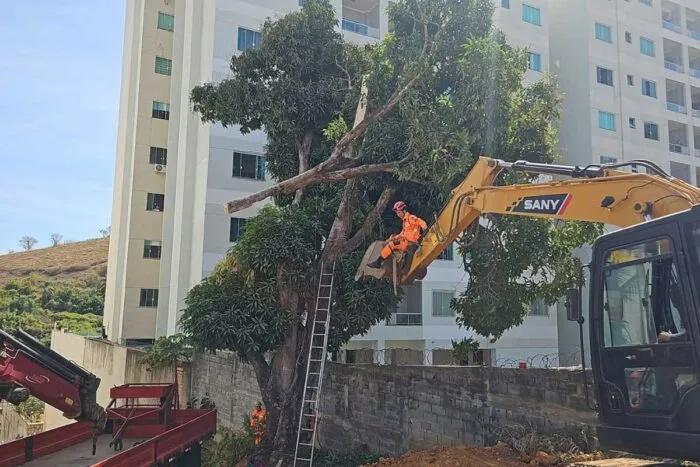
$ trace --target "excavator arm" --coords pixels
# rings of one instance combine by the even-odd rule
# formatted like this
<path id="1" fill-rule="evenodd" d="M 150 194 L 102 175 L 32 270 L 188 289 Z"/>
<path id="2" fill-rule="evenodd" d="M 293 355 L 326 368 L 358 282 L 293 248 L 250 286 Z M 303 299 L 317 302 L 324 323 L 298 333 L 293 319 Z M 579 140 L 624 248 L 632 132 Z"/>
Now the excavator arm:
<path id="1" fill-rule="evenodd" d="M 598 222 L 625 227 L 687 209 L 700 202 L 700 189 L 668 175 L 652 162 L 640 160 L 610 165 L 591 165 L 584 168 L 560 165 L 542 164 L 520 161 L 512 163 L 481 156 L 466 177 L 452 192 L 447 202 L 422 240 L 410 263 L 398 277 L 398 282 L 407 283 L 424 275 L 426 269 L 443 251 L 484 214 L 514 215 L 541 218 Z M 542 183 L 521 184 L 496 186 L 496 178 L 504 171 L 518 172 L 564 179 Z M 625 166 L 644 167 L 648 173 L 637 173 L 620 170 Z"/>

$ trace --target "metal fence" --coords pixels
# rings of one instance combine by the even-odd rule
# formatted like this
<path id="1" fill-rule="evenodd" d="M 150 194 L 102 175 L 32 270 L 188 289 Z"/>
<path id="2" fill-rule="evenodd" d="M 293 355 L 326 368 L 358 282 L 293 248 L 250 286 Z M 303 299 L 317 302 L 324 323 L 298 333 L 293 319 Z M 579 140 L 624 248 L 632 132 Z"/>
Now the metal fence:
<path id="1" fill-rule="evenodd" d="M 369 348 L 364 349 L 342 350 L 332 355 L 333 360 L 341 363 L 358 364 L 393 365 L 464 366 L 470 365 L 515 368 L 523 367 L 532 368 L 553 368 L 560 367 L 560 361 L 564 362 L 579 361 L 579 352 L 575 351 L 565 355 L 557 353 L 527 355 L 520 358 L 497 358 L 497 349 L 480 349 L 470 354 L 466 360 L 458 361 L 451 349 L 440 349 L 422 350 L 403 348 L 392 348 L 376 350 Z"/>

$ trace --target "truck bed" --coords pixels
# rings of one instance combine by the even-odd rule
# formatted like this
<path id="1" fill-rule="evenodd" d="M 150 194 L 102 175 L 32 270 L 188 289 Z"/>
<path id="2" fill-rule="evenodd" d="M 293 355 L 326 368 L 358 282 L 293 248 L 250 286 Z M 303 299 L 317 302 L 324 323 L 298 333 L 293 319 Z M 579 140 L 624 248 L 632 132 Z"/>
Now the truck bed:
<path id="1" fill-rule="evenodd" d="M 92 439 L 86 440 L 51 454 L 26 463 L 21 465 L 27 467 L 88 467 L 105 460 L 119 453 L 114 451 L 109 445 L 111 438 L 107 433 L 98 437 L 96 447 L 96 454 L 92 456 Z M 144 439 L 124 439 L 124 450 L 129 448 L 144 441 Z"/>

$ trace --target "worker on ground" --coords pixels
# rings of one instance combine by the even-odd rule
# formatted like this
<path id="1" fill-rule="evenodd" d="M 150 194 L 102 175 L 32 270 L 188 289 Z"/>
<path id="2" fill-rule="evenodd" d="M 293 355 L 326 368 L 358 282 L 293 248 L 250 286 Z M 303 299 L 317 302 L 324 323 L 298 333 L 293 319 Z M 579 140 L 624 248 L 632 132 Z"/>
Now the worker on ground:
<path id="1" fill-rule="evenodd" d="M 394 204 L 393 209 L 397 216 L 402 219 L 403 223 L 402 231 L 398 234 L 390 236 L 385 247 L 382 250 L 379 258 L 372 262 L 368 263 L 368 267 L 373 268 L 381 268 L 385 260 L 391 256 L 394 251 L 413 253 L 418 248 L 418 243 L 428 226 L 424 220 L 410 213 L 406 209 L 406 202 L 399 201 Z"/>
<path id="2" fill-rule="evenodd" d="M 255 438 L 255 444 L 256 446 L 260 445 L 263 436 L 265 432 L 266 422 L 266 411 L 263 407 L 261 402 L 258 402 L 254 410 L 250 414 L 250 427 L 254 434 Z"/>

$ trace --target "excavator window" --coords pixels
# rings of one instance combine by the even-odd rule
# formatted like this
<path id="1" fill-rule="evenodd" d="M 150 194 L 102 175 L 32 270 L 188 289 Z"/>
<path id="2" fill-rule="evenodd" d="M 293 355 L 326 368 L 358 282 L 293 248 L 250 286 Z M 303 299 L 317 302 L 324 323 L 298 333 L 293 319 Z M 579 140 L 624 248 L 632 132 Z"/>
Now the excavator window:
<path id="1" fill-rule="evenodd" d="M 606 255 L 603 290 L 603 343 L 606 348 L 641 349 L 652 355 L 656 352 L 663 353 L 664 347 L 689 341 L 686 326 L 689 311 L 685 305 L 673 254 L 673 245 L 670 238 L 660 238 L 613 250 Z M 636 366 L 637 355 L 631 351 L 626 357 L 630 361 L 623 370 L 623 378 L 629 413 L 669 413 L 677 404 L 682 394 L 698 382 L 692 366 L 661 365 L 645 363 Z"/>

